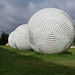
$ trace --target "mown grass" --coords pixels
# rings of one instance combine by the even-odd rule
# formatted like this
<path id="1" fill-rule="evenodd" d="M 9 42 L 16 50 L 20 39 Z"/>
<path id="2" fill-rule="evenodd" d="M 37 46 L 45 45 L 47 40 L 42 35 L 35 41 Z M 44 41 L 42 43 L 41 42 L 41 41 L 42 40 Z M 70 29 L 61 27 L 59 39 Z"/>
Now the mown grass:
<path id="1" fill-rule="evenodd" d="M 0 46 L 0 75 L 75 75 L 75 50 L 74 48 L 70 48 L 68 51 L 72 53 L 68 54 L 70 53 L 66 54 L 62 54 L 52 55 L 42 54 L 38 54 L 34 51 L 23 51 L 16 49 L 12 49 L 14 48 L 4 46 Z"/>

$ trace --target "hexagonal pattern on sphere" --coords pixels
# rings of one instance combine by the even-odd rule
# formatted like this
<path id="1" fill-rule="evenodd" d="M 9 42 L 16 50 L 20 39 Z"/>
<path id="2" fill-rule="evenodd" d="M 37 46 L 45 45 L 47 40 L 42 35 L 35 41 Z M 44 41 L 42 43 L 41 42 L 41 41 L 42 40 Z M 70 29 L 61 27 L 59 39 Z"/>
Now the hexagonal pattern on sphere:
<path id="1" fill-rule="evenodd" d="M 71 45 L 73 41 L 74 37 L 74 30 L 70 16 L 63 11 L 59 9 L 53 8 L 47 8 L 42 10 L 41 10 L 34 14 L 31 18 L 28 23 L 29 31 L 29 39 L 31 47 L 37 52 L 42 53 L 53 54 L 57 53 L 61 53 L 63 51 L 68 49 Z"/>

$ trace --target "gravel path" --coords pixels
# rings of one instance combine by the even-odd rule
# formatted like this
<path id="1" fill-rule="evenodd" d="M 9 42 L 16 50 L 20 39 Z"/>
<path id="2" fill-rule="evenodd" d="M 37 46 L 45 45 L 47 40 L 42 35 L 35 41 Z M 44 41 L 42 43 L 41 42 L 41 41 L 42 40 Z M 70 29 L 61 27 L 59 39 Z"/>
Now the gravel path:
<path id="1" fill-rule="evenodd" d="M 70 48 L 75 48 L 75 46 L 71 46 Z"/>

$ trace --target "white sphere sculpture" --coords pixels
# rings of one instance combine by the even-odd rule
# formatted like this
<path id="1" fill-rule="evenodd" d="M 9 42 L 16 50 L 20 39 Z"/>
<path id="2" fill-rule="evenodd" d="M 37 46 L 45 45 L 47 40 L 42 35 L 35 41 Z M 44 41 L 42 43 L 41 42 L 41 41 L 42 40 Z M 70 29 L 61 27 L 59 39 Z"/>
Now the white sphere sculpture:
<path id="1" fill-rule="evenodd" d="M 16 37 L 15 40 L 16 45 L 18 49 L 23 50 L 30 50 L 31 48 L 30 47 L 28 34 L 28 29 L 27 25 L 23 24 L 25 25 L 22 25 L 16 28 L 15 33 L 16 34 L 15 37 Z"/>
<path id="2" fill-rule="evenodd" d="M 71 45 L 73 41 L 74 37 L 74 29 L 72 24 L 71 19 L 65 12 L 59 9 L 53 8 L 48 8 L 41 10 L 34 14 L 31 18 L 28 23 L 29 31 L 29 35 L 30 45 L 34 51 L 35 50 L 36 52 L 50 54 L 61 53 L 63 51 L 68 49 Z"/>
<path id="3" fill-rule="evenodd" d="M 26 24 L 22 25 L 18 27 L 15 29 L 13 37 L 14 43 L 16 45 L 16 49 L 17 48 L 21 50 L 30 50 L 31 48 L 30 47 L 28 34 L 28 28 Z M 13 42 L 10 40 L 12 42 L 10 44 Z M 12 47 L 12 46 L 11 45 L 11 47 Z"/>
<path id="4" fill-rule="evenodd" d="M 9 45 L 13 48 L 17 48 L 15 42 L 13 38 L 14 38 L 14 32 L 15 31 L 11 32 L 8 39 Z"/>

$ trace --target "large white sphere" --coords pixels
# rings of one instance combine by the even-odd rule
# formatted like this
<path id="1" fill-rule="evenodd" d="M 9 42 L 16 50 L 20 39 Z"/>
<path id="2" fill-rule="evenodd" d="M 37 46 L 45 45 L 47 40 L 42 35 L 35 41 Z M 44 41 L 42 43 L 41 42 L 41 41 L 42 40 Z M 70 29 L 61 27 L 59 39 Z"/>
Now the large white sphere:
<path id="1" fill-rule="evenodd" d="M 26 24 L 22 25 L 16 28 L 15 32 L 14 30 L 15 34 L 14 37 L 15 43 L 18 49 L 23 50 L 30 50 L 31 48 L 30 47 L 28 34 L 28 28 Z"/>
<path id="2" fill-rule="evenodd" d="M 29 29 L 29 38 L 31 47 L 37 52 L 42 53 L 53 54 L 57 53 L 61 53 L 63 51 L 68 49 L 71 45 L 73 41 L 74 37 L 74 29 L 72 24 L 71 19 L 65 12 L 59 9 L 53 8 L 48 8 L 41 10 L 34 14 L 29 21 L 28 25 Z"/>
<path id="3" fill-rule="evenodd" d="M 9 45 L 13 48 L 17 48 L 14 40 L 14 32 L 15 31 L 11 32 L 8 39 Z"/>

